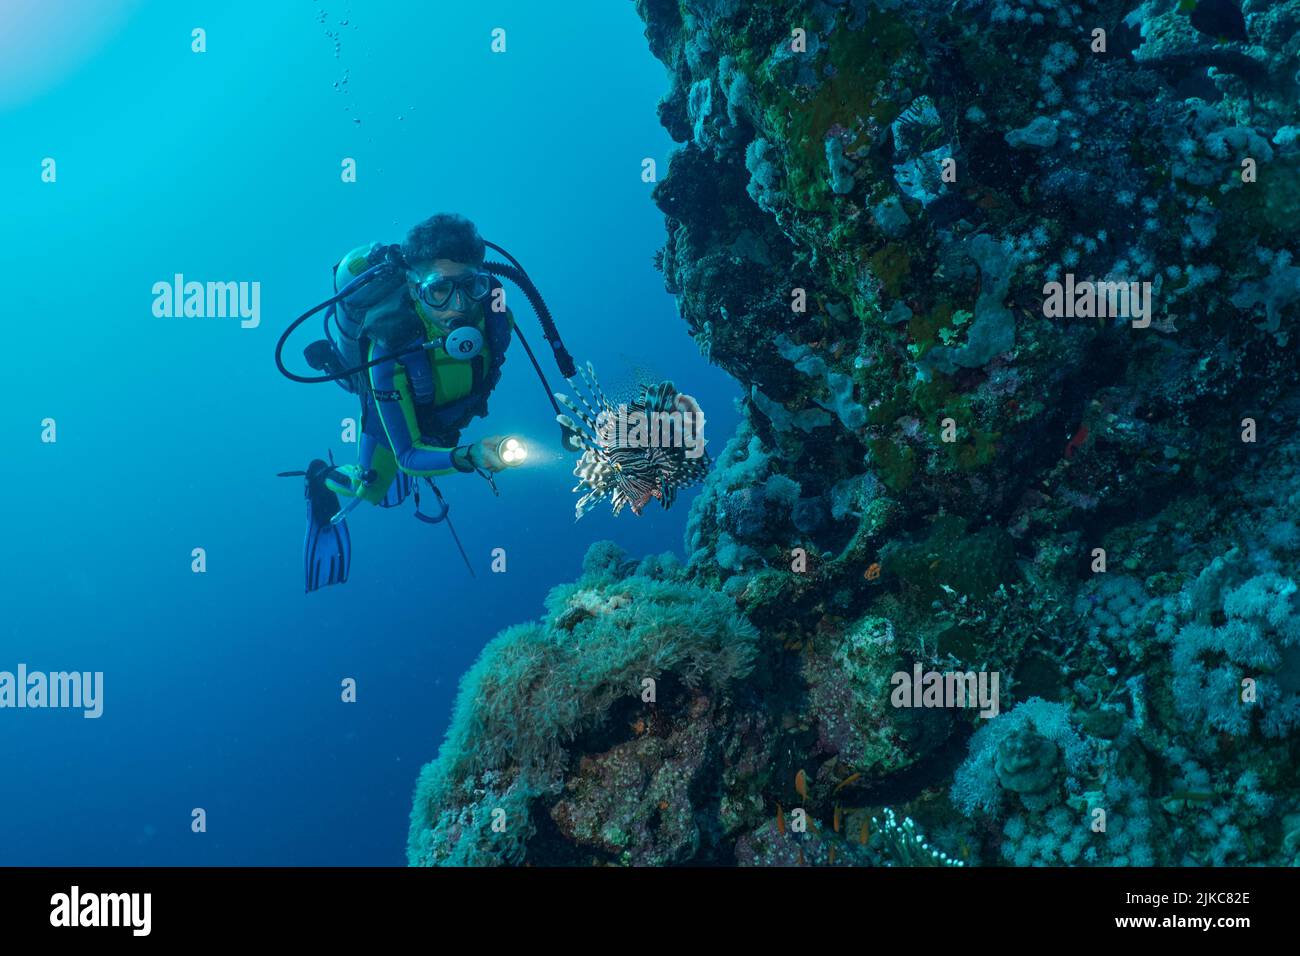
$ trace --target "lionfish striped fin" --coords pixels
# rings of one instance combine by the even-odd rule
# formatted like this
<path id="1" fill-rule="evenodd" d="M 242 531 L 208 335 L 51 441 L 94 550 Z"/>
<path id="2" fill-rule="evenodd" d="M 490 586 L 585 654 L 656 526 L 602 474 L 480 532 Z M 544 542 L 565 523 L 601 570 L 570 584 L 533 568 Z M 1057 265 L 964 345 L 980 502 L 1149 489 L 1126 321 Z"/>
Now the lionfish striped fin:
<path id="1" fill-rule="evenodd" d="M 583 414 L 590 419 L 590 426 L 595 432 L 596 428 L 594 423 L 599 418 L 601 410 L 609 407 L 595 378 L 594 370 L 588 361 L 585 369 L 580 367 L 578 371 L 585 389 L 572 379 L 567 379 L 577 400 L 583 406 L 583 410 L 578 414 Z M 578 412 L 571 400 L 565 403 Z"/>
<path id="2" fill-rule="evenodd" d="M 571 411 L 581 423 L 582 428 L 578 427 L 574 420 L 563 414 L 557 416 L 556 420 L 561 424 L 572 429 L 581 438 L 585 438 L 592 442 L 599 442 L 599 433 L 596 423 L 591 416 L 577 406 L 566 395 L 555 393 L 556 400 Z"/>
<path id="3" fill-rule="evenodd" d="M 606 408 L 611 408 L 613 407 L 604 394 L 595 373 L 594 368 L 590 362 L 586 362 L 585 370 L 581 370 L 590 390 L 593 399 L 598 406 Z"/>
<path id="4" fill-rule="evenodd" d="M 676 391 L 671 381 L 665 381 L 653 386 L 643 384 L 641 399 L 642 403 L 651 411 L 672 411 L 675 406 Z"/>

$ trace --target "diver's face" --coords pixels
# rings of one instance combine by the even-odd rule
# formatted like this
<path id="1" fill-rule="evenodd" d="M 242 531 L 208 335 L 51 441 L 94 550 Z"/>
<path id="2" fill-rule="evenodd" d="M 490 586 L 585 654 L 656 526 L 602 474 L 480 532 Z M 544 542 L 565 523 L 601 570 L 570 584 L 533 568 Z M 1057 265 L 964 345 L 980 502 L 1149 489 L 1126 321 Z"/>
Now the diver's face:
<path id="1" fill-rule="evenodd" d="M 437 259 L 432 261 L 415 264 L 408 275 L 412 295 L 418 298 L 420 285 L 431 276 L 453 278 L 476 272 L 476 267 L 447 259 Z M 424 312 L 442 327 L 442 331 L 448 331 L 451 322 L 464 316 L 474 305 L 473 300 L 461 289 L 457 289 L 452 295 L 445 308 L 435 309 L 423 302 Z"/>

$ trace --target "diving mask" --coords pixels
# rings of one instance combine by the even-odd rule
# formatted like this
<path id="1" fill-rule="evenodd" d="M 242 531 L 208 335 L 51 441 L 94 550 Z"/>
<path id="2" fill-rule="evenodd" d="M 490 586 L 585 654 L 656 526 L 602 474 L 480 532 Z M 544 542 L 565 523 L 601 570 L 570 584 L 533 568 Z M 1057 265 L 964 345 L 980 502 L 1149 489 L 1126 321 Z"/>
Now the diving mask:
<path id="1" fill-rule="evenodd" d="M 458 291 L 472 301 L 479 302 L 486 298 L 491 291 L 492 279 L 490 273 L 479 271 L 452 276 L 446 276 L 436 272 L 432 272 L 419 282 L 416 290 L 419 298 L 424 304 L 435 310 L 445 310 Z"/>

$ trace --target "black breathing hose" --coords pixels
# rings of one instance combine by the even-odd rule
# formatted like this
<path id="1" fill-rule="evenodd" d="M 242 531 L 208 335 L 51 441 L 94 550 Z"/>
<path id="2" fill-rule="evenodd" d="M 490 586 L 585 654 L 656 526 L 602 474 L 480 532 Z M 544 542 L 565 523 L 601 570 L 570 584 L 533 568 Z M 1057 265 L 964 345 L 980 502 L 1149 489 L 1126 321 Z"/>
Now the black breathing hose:
<path id="1" fill-rule="evenodd" d="M 503 248 L 494 243 L 485 241 L 485 245 L 499 253 L 510 261 L 510 265 L 487 260 L 482 267 L 488 272 L 508 278 L 522 290 L 537 315 L 545 336 L 553 352 L 562 376 L 567 379 L 572 378 L 576 372 L 574 361 L 562 342 L 550 311 L 537 288 L 519 262 Z"/>
<path id="2" fill-rule="evenodd" d="M 283 360 L 283 350 L 291 334 L 309 318 L 332 305 L 336 305 L 344 298 L 370 282 L 383 276 L 382 270 L 371 273 L 370 278 L 358 277 L 362 281 L 355 280 L 330 298 L 299 316 L 282 332 L 275 349 L 275 360 L 277 368 L 286 378 L 299 383 L 308 384 L 316 384 L 344 379 L 379 364 L 421 350 L 423 346 L 392 355 L 386 355 L 352 368 L 337 372 L 313 376 L 301 376 L 289 370 Z"/>

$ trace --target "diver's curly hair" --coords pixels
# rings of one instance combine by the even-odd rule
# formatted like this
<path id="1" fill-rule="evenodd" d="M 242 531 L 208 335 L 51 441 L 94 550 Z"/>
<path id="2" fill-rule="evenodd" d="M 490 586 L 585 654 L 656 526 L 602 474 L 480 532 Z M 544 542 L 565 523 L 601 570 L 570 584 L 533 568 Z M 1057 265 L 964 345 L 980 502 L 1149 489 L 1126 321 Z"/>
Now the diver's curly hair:
<path id="1" fill-rule="evenodd" d="M 477 267 L 483 264 L 485 253 L 485 244 L 476 227 L 469 219 L 457 214 L 439 213 L 417 224 L 410 229 L 401 245 L 402 254 L 408 263 L 429 262 L 438 259 L 445 259 Z"/>

